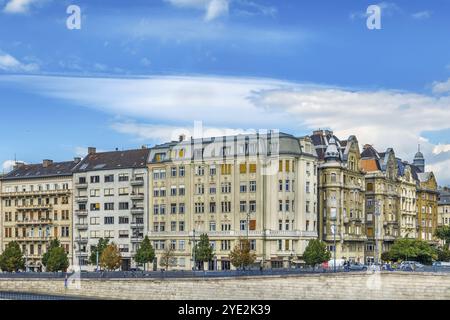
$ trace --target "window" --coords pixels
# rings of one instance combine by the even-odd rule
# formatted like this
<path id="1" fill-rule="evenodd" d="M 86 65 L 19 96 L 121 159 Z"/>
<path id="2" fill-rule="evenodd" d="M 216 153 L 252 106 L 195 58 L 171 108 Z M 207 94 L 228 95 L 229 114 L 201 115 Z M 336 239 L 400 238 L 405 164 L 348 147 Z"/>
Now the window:
<path id="1" fill-rule="evenodd" d="M 107 188 L 109 189 L 104 189 L 104 196 L 107 197 L 114 196 L 114 189 L 112 188 Z"/>
<path id="2" fill-rule="evenodd" d="M 104 217 L 104 224 L 107 225 L 114 224 L 114 217 Z"/>
<path id="3" fill-rule="evenodd" d="M 114 175 L 105 175 L 104 177 L 104 181 L 105 183 L 109 183 L 114 182 Z"/>
<path id="4" fill-rule="evenodd" d="M 100 203 L 91 203 L 90 206 L 90 210 L 93 211 L 99 211 L 100 209 Z"/>
<path id="5" fill-rule="evenodd" d="M 184 251 L 185 249 L 185 240 L 179 240 L 178 245 L 179 245 L 178 249 L 180 250 L 178 251 Z M 181 257 L 180 260 L 180 266 L 185 266 L 184 265 L 184 257 L 183 260 L 183 264 L 181 265 Z"/>
<path id="6" fill-rule="evenodd" d="M 179 175 L 180 177 L 184 177 L 185 175 L 185 168 L 184 166 L 180 166 L 179 169 Z"/>
<path id="7" fill-rule="evenodd" d="M 240 231 L 246 231 L 247 229 L 247 221 L 245 220 L 240 220 Z"/>
<path id="8" fill-rule="evenodd" d="M 287 193 L 288 192 L 290 191 L 290 180 L 286 180 L 285 185 Z"/>
<path id="9" fill-rule="evenodd" d="M 177 223 L 176 221 L 172 221 L 171 224 L 171 232 L 173 232 L 177 231 Z"/>
<path id="10" fill-rule="evenodd" d="M 229 240 L 222 240 L 221 243 L 221 250 L 223 251 L 227 251 L 231 249 L 231 241 Z"/>
<path id="11" fill-rule="evenodd" d="M 281 180 L 279 180 L 279 191 L 282 192 L 283 190 L 283 181 Z"/>
<path id="12" fill-rule="evenodd" d="M 119 217 L 119 224 L 129 224 L 129 217 Z"/>
<path id="13" fill-rule="evenodd" d="M 175 167 L 171 167 L 171 177 L 173 178 L 177 176 L 177 168 Z"/>
<path id="14" fill-rule="evenodd" d="M 252 173 L 256 173 L 257 169 L 257 168 L 256 164 L 250 164 L 249 167 L 249 172 Z"/>
<path id="15" fill-rule="evenodd" d="M 93 183 L 100 183 L 100 176 L 91 176 L 90 178 L 90 182 Z"/>
<path id="16" fill-rule="evenodd" d="M 128 210 L 129 208 L 129 203 L 127 202 L 120 202 L 119 205 L 119 210 Z"/>
<path id="17" fill-rule="evenodd" d="M 285 160 L 285 162 L 286 172 L 290 172 L 290 161 L 289 160 Z"/>
<path id="18" fill-rule="evenodd" d="M 179 187 L 178 194 L 179 192 L 179 196 L 184 196 L 185 194 L 185 187 L 184 185 L 180 185 Z"/>
<path id="19" fill-rule="evenodd" d="M 240 201 L 240 212 L 242 213 L 246 212 L 247 208 L 246 210 L 247 206 L 247 202 L 245 201 Z"/>
<path id="20" fill-rule="evenodd" d="M 222 213 L 227 213 L 231 212 L 231 202 L 222 202 L 221 205 L 222 209 Z"/>
<path id="21" fill-rule="evenodd" d="M 120 188 L 118 189 L 119 195 L 119 196 L 128 195 L 129 193 L 129 189 L 127 188 Z"/>
<path id="22" fill-rule="evenodd" d="M 245 183 L 241 183 L 240 186 L 240 193 L 246 193 L 247 191 L 247 184 Z"/>
<path id="23" fill-rule="evenodd" d="M 107 211 L 114 210 L 114 203 L 104 203 L 104 210 Z"/>
<path id="24" fill-rule="evenodd" d="M 224 175 L 230 175 L 231 173 L 231 164 L 222 164 L 221 167 L 221 174 Z"/>
<path id="25" fill-rule="evenodd" d="M 250 200 L 249 206 L 250 212 L 256 212 L 256 201 L 252 200 L 251 202 Z"/>
<path id="26" fill-rule="evenodd" d="M 178 225 L 179 227 L 179 231 L 181 232 L 185 231 L 185 222 L 183 221 L 179 221 Z"/>
<path id="27" fill-rule="evenodd" d="M 310 193 L 310 182 L 306 182 L 306 193 Z"/>
<path id="28" fill-rule="evenodd" d="M 283 222 L 284 221 L 280 220 L 278 222 L 279 227 L 279 231 L 282 231 L 283 229 Z"/>
<path id="29" fill-rule="evenodd" d="M 204 184 L 196 184 L 195 187 L 195 192 L 197 195 L 201 195 L 204 194 L 205 188 L 204 189 Z"/>
<path id="30" fill-rule="evenodd" d="M 204 213 L 204 203 L 195 203 L 195 213 Z"/>
<path id="31" fill-rule="evenodd" d="M 215 165 L 211 165 L 210 168 L 210 176 L 215 176 L 217 172 L 216 167 Z"/>
<path id="32" fill-rule="evenodd" d="M 246 174 L 247 172 L 247 167 L 246 163 L 242 163 L 241 165 L 240 163 L 240 174 Z"/>
<path id="33" fill-rule="evenodd" d="M 288 212 L 290 211 L 290 202 L 291 201 L 287 200 L 285 202 L 285 211 Z"/>
<path id="34" fill-rule="evenodd" d="M 216 222 L 210 222 L 209 227 L 209 231 L 216 231 Z"/>
<path id="35" fill-rule="evenodd" d="M 221 184 L 221 189 L 222 193 L 231 193 L 231 182 L 225 182 Z"/>
<path id="36" fill-rule="evenodd" d="M 119 182 L 125 182 L 129 181 L 129 178 L 128 174 L 119 174 L 118 178 Z"/>
<path id="37" fill-rule="evenodd" d="M 171 214 L 176 214 L 177 212 L 177 204 L 173 203 L 171 205 Z"/>
<path id="38" fill-rule="evenodd" d="M 185 212 L 185 205 L 184 203 L 180 203 L 179 206 L 179 214 L 184 214 Z"/>
<path id="39" fill-rule="evenodd" d="M 203 166 L 196 166 L 195 169 L 195 175 L 200 176 L 204 176 L 204 173 L 205 171 Z"/>
<path id="40" fill-rule="evenodd" d="M 209 193 L 212 194 L 216 194 L 216 185 L 214 184 L 210 184 Z"/>
<path id="41" fill-rule="evenodd" d="M 256 240 L 250 240 L 250 250 L 255 251 L 256 251 Z"/>
<path id="42" fill-rule="evenodd" d="M 256 181 L 251 181 L 250 180 L 249 185 L 250 192 L 254 193 L 255 191 L 256 193 Z"/>
<path id="43" fill-rule="evenodd" d="M 177 194 L 177 187 L 175 186 L 171 186 L 171 190 L 170 195 L 172 196 L 176 196 Z"/>
<path id="44" fill-rule="evenodd" d="M 225 223 L 221 225 L 221 230 L 224 231 L 230 231 L 231 229 L 231 224 Z"/>
<path id="45" fill-rule="evenodd" d="M 216 213 L 216 202 L 210 202 L 209 207 L 209 212 L 212 213 Z"/>
<path id="46" fill-rule="evenodd" d="M 119 238 L 129 238 L 129 231 L 127 230 L 119 230 Z"/>
<path id="47" fill-rule="evenodd" d="M 90 196 L 93 197 L 100 197 L 100 189 L 91 189 L 90 192 Z"/>

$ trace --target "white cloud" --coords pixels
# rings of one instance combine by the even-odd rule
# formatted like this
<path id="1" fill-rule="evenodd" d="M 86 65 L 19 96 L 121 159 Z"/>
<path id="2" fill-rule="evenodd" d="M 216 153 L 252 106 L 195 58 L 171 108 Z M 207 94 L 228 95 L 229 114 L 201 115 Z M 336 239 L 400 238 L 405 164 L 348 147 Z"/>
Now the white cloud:
<path id="1" fill-rule="evenodd" d="M 447 152 L 450 152 L 450 144 L 437 144 L 433 149 L 433 154 L 437 154 L 436 155 Z"/>
<path id="2" fill-rule="evenodd" d="M 432 86 L 432 89 L 433 93 L 438 94 L 450 93 L 450 77 L 447 81 L 443 82 L 434 82 Z"/>
<path id="3" fill-rule="evenodd" d="M 176 77 L 162 76 L 116 79 L 108 78 L 75 78 L 32 76 L 2 76 L 0 81 L 14 82 L 26 90 L 42 95 L 65 100 L 72 104 L 99 110 L 128 119 L 139 119 L 139 121 L 115 121 L 113 127 L 116 131 L 134 136 L 138 139 L 176 140 L 177 130 L 188 130 L 196 120 L 202 121 L 207 129 L 216 130 L 220 136 L 229 128 L 236 130 L 240 128 L 277 129 L 281 131 L 309 133 L 316 128 L 332 128 L 342 139 L 355 134 L 362 145 L 366 143 L 373 144 L 380 152 L 392 146 L 399 157 L 411 162 L 419 142 L 429 164 L 435 165 L 439 182 L 444 167 L 436 164 L 450 158 L 450 153 L 432 153 L 443 148 L 423 138 L 425 132 L 450 129 L 450 97 L 420 94 L 387 90 L 371 91 L 301 84 L 270 79 L 237 78 L 227 77 Z"/>
<path id="4" fill-rule="evenodd" d="M 221 16 L 227 15 L 229 10 L 229 0 L 164 0 L 167 2 L 176 7 L 183 8 L 192 8 L 202 10 L 205 12 L 204 18 L 207 22 L 215 19 Z"/>
<path id="5" fill-rule="evenodd" d="M 422 11 L 414 13 L 411 15 L 413 19 L 422 20 L 428 19 L 430 18 L 432 13 L 431 12 L 426 10 L 427 11 Z"/>
<path id="6" fill-rule="evenodd" d="M 33 72 L 38 70 L 39 66 L 35 63 L 26 64 L 21 62 L 12 56 L 8 54 L 1 51 L 0 52 L 0 70 L 4 71 L 15 72 Z"/>
<path id="7" fill-rule="evenodd" d="M 15 14 L 19 14 L 28 13 L 30 10 L 31 6 L 47 1 L 48 0 L 9 0 L 3 10 L 6 13 Z"/>
<path id="8" fill-rule="evenodd" d="M 3 173 L 7 173 L 11 171 L 13 168 L 16 162 L 17 161 L 11 160 L 7 160 L 2 163 L 2 171 Z"/>

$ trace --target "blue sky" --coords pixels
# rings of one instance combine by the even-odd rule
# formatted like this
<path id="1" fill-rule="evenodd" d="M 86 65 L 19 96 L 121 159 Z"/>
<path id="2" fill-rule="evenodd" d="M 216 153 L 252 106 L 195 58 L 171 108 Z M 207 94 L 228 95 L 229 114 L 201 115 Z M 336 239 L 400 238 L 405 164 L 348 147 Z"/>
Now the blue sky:
<path id="1" fill-rule="evenodd" d="M 316 128 L 331 128 L 342 138 L 355 133 L 362 144 L 369 143 L 381 150 L 392 146 L 400 157 L 411 160 L 419 142 L 441 184 L 450 184 L 450 106 L 449 102 L 450 82 L 450 3 L 444 0 L 383 2 L 346 0 L 339 1 L 257 0 L 156 0 L 110 1 L 0 0 L 0 111 L 3 120 L 1 126 L 0 161 L 6 169 L 12 158 L 32 162 L 47 158 L 62 160 L 83 154 L 87 146 L 96 146 L 102 150 L 137 147 L 143 144 L 151 145 L 171 138 L 181 131 L 191 131 L 194 121 L 202 121 L 207 135 L 273 128 L 299 135 L 307 134 Z M 382 30 L 369 30 L 366 26 L 366 8 L 377 3 L 382 9 Z M 66 8 L 71 4 L 79 5 L 82 15 L 81 30 L 68 30 Z"/>

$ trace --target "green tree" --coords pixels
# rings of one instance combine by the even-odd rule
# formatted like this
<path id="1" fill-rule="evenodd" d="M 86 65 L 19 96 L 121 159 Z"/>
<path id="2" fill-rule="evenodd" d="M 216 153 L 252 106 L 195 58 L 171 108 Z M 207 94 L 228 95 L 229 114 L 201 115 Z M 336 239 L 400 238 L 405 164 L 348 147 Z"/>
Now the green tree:
<path id="1" fill-rule="evenodd" d="M 446 261 L 446 262 L 450 261 L 450 250 L 447 248 L 438 248 L 437 251 L 438 258 L 436 259 L 439 261 Z"/>
<path id="2" fill-rule="evenodd" d="M 326 245 L 325 243 L 317 239 L 316 239 L 309 241 L 308 246 L 307 246 L 303 255 L 303 259 L 307 265 L 314 267 L 319 264 L 323 263 L 330 260 L 331 256 L 331 253 L 327 250 Z"/>
<path id="3" fill-rule="evenodd" d="M 381 260 L 387 262 L 387 261 L 391 261 L 390 253 L 387 251 L 386 251 L 382 253 L 381 256 Z"/>
<path id="4" fill-rule="evenodd" d="M 111 271 L 117 270 L 121 265 L 121 262 L 122 258 L 118 248 L 119 247 L 113 243 L 107 246 L 103 251 L 100 258 L 100 266 L 104 269 Z"/>
<path id="5" fill-rule="evenodd" d="M 155 257 L 155 251 L 147 235 L 142 242 L 134 257 L 134 259 L 137 264 L 141 264 L 144 265 L 144 270 L 147 269 L 145 268 L 147 263 L 151 263 L 154 261 Z"/>
<path id="6" fill-rule="evenodd" d="M 405 238 L 401 238 L 395 240 L 394 244 L 390 247 L 389 254 L 390 258 L 394 261 L 407 260 L 412 260 L 420 262 L 424 264 L 431 264 L 433 260 L 438 258 L 436 249 L 431 246 L 430 244 L 425 241 L 417 239 Z"/>
<path id="7" fill-rule="evenodd" d="M 435 233 L 434 235 L 439 239 L 444 241 L 447 248 L 449 247 L 450 243 L 450 226 L 446 226 L 440 226 L 436 228 Z"/>
<path id="8" fill-rule="evenodd" d="M 230 260 L 233 266 L 237 268 L 241 268 L 245 270 L 245 268 L 251 265 L 255 262 L 256 258 L 256 254 L 251 250 L 250 241 L 246 239 L 239 239 L 238 243 L 230 253 Z"/>
<path id="9" fill-rule="evenodd" d="M 107 239 L 100 238 L 97 245 L 92 247 L 89 262 L 92 265 L 97 265 L 97 251 L 98 253 L 98 258 L 100 261 L 100 257 L 101 257 L 103 252 L 105 249 L 109 244 L 109 240 Z"/>
<path id="10" fill-rule="evenodd" d="M 44 254 L 42 260 L 42 264 L 46 267 L 47 267 L 49 256 L 52 249 L 60 247 L 60 242 L 57 238 L 53 240 L 52 240 L 47 248 L 47 250 Z"/>
<path id="11" fill-rule="evenodd" d="M 160 260 L 160 266 L 164 268 L 165 268 L 166 271 L 168 271 L 170 266 L 173 264 L 174 260 L 174 251 L 170 246 L 166 248 L 163 253 Z"/>
<path id="12" fill-rule="evenodd" d="M 18 243 L 15 241 L 12 242 L 8 243 L 4 251 L 0 256 L 0 270 L 7 272 L 16 272 L 20 270 L 25 270 L 25 261 L 23 257 L 23 254 Z"/>
<path id="13" fill-rule="evenodd" d="M 214 251 L 210 243 L 209 238 L 207 234 L 202 234 L 200 237 L 200 241 L 196 244 L 195 249 L 195 257 L 196 261 L 202 262 L 202 271 L 204 268 L 204 262 L 207 262 L 212 260 L 214 256 Z"/>
<path id="14" fill-rule="evenodd" d="M 69 262 L 67 254 L 64 249 L 63 247 L 59 246 L 60 247 L 55 247 L 50 250 L 46 264 L 46 268 L 48 272 L 51 272 L 66 271 L 69 266 Z"/>

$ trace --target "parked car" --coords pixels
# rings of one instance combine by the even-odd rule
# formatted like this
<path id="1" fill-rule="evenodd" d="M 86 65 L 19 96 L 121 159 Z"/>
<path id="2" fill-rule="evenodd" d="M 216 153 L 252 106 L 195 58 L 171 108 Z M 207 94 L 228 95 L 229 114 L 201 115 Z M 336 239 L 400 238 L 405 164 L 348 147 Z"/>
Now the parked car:
<path id="1" fill-rule="evenodd" d="M 444 268 L 450 268 L 450 262 L 436 261 L 437 262 L 433 262 L 433 267 Z"/>
<path id="2" fill-rule="evenodd" d="M 366 271 L 368 269 L 366 265 L 358 263 L 354 263 L 356 264 L 350 264 L 348 267 L 349 270 L 352 271 Z"/>
<path id="3" fill-rule="evenodd" d="M 424 265 L 418 262 L 414 261 L 404 261 L 400 264 L 399 268 L 400 270 L 405 271 L 412 271 L 419 270 L 424 268 Z"/>

